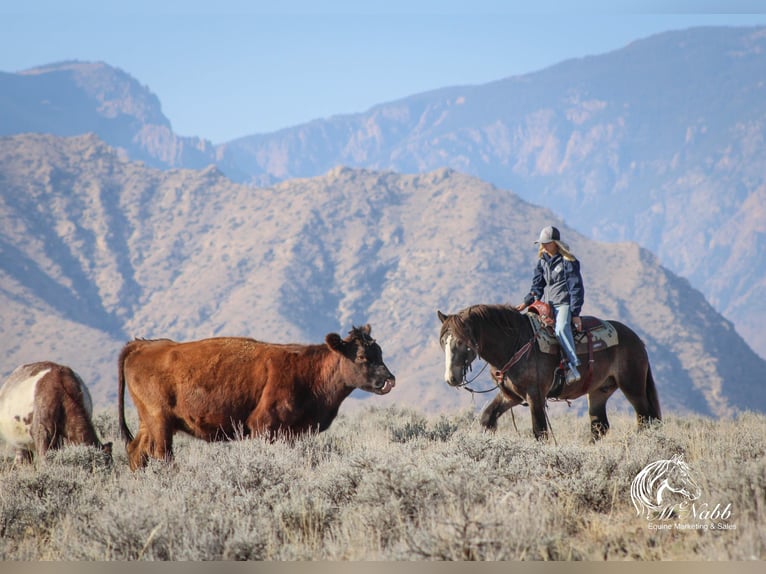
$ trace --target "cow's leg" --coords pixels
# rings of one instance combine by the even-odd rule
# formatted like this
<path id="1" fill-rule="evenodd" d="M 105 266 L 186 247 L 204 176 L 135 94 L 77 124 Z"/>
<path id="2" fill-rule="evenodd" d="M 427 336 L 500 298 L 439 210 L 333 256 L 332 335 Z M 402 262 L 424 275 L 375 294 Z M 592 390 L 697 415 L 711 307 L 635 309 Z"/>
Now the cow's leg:
<path id="1" fill-rule="evenodd" d="M 55 419 L 45 419 L 52 420 L 54 424 L 48 425 L 42 424 L 38 422 L 43 417 L 35 417 L 35 420 L 33 421 L 31 433 L 35 444 L 35 450 L 39 459 L 43 458 L 49 449 L 55 448 L 59 448 L 63 441 L 63 437 L 61 431 L 55 425 Z"/>
<path id="2" fill-rule="evenodd" d="M 173 460 L 172 441 L 173 430 L 167 418 L 160 415 L 152 416 L 143 416 L 139 413 L 139 429 L 134 438 L 127 446 L 130 468 L 134 470 L 146 466 L 149 457 L 161 460 L 169 461 Z"/>
<path id="3" fill-rule="evenodd" d="M 151 456 L 156 459 L 169 462 L 173 459 L 172 438 L 173 430 L 168 419 L 162 415 L 153 420 L 150 429 L 150 443 L 149 447 Z"/>
<path id="4" fill-rule="evenodd" d="M 43 387 L 43 392 L 39 391 L 42 383 L 38 383 L 30 432 L 34 443 L 36 456 L 42 461 L 48 450 L 59 448 L 63 445 L 65 434 L 64 427 L 66 420 L 61 394 L 58 385 L 47 385 Z"/>
<path id="5" fill-rule="evenodd" d="M 273 441 L 278 438 L 281 425 L 281 421 L 274 408 L 270 408 L 268 402 L 262 399 L 258 406 L 247 419 L 246 423 L 251 437 L 264 436 Z"/>
<path id="6" fill-rule="evenodd" d="M 15 464 L 22 464 L 31 463 L 33 458 L 33 454 L 31 450 L 27 448 L 19 447 L 15 449 Z"/>
<path id="7" fill-rule="evenodd" d="M 126 447 L 130 469 L 134 471 L 140 468 L 145 467 L 148 461 L 148 453 L 146 433 L 142 425 L 140 426 L 133 440 L 128 443 Z"/>
<path id="8" fill-rule="evenodd" d="M 145 467 L 150 457 L 159 460 L 164 460 L 168 461 L 172 460 L 172 448 L 168 448 L 164 440 L 158 441 L 148 435 L 148 433 L 139 431 L 134 439 L 127 446 L 128 457 L 131 470 L 135 470 Z"/>

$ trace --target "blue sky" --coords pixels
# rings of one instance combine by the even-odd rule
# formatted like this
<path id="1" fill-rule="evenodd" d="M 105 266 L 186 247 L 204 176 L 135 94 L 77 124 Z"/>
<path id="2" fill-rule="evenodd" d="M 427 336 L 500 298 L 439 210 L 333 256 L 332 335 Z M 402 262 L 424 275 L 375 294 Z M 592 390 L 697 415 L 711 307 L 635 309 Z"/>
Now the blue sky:
<path id="1" fill-rule="evenodd" d="M 0 8 L 0 71 L 13 72 L 62 60 L 103 61 L 124 70 L 157 95 L 177 134 L 203 137 L 219 143 L 247 135 L 268 132 L 323 117 L 364 111 L 374 105 L 440 87 L 482 83 L 537 70 L 567 59 L 608 52 L 655 33 L 708 25 L 766 25 L 766 0 L 540 0 L 536 1 L 496 0 L 386 0 L 293 0 L 269 1 L 221 0 L 217 2 L 144 0 L 6 0 Z"/>

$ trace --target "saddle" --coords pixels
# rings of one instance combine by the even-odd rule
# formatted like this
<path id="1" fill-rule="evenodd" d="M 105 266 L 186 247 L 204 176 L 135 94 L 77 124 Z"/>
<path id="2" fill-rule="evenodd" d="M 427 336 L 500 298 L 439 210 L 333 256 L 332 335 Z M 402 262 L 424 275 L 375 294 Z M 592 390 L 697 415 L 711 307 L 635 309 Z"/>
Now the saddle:
<path id="1" fill-rule="evenodd" d="M 546 327 L 553 327 L 555 324 L 555 318 L 553 314 L 553 310 L 549 304 L 540 300 L 536 300 L 527 307 L 527 312 L 536 314 L 541 324 Z"/>
<path id="2" fill-rule="evenodd" d="M 582 331 L 573 330 L 576 353 L 588 355 L 588 372 L 584 378 L 583 391 L 587 390 L 592 376 L 594 353 L 619 344 L 616 328 L 611 323 L 592 316 L 581 316 Z M 528 316 L 535 334 L 540 352 L 562 356 L 562 351 L 554 330 L 555 320 L 550 304 L 539 301 L 535 301 L 529 308 Z M 563 362 L 556 370 L 554 374 L 554 382 L 548 398 L 557 398 L 564 386 L 564 369 Z"/>
<path id="3" fill-rule="evenodd" d="M 577 354 L 589 354 L 617 345 L 619 341 L 616 329 L 609 323 L 593 316 L 581 316 L 582 331 L 573 330 L 576 349 Z M 528 308 L 528 315 L 534 331 L 537 335 L 537 341 L 540 351 L 549 354 L 560 354 L 560 346 L 554 330 L 555 321 L 553 310 L 549 304 L 538 300 L 531 304 Z"/>

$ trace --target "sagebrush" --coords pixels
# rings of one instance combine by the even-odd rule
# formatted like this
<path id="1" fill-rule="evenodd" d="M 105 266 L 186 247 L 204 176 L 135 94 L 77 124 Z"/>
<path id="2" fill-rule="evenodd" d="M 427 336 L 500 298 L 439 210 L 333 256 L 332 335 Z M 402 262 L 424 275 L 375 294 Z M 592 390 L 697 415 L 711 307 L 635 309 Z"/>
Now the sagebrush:
<path id="1" fill-rule="evenodd" d="M 0 460 L 0 560 L 763 560 L 766 517 L 766 416 L 749 413 L 720 421 L 696 416 L 672 417 L 639 433 L 629 415 L 613 415 L 611 434 L 597 444 L 589 443 L 587 419 L 569 412 L 552 418 L 556 439 L 543 443 L 505 423 L 494 435 L 482 431 L 473 412 L 431 416 L 403 408 L 363 409 L 341 414 L 328 431 L 291 441 L 255 439 L 218 443 L 179 438 L 174 463 L 152 461 L 144 471 L 130 472 L 113 413 L 99 412 L 94 421 L 101 437 L 116 442 L 111 465 L 96 448 L 70 446 L 28 466 L 16 466 L 9 451 Z M 697 474 L 706 500 L 731 503 L 733 530 L 654 531 L 636 512 L 630 499 L 630 484 L 647 463 L 681 453 Z"/>

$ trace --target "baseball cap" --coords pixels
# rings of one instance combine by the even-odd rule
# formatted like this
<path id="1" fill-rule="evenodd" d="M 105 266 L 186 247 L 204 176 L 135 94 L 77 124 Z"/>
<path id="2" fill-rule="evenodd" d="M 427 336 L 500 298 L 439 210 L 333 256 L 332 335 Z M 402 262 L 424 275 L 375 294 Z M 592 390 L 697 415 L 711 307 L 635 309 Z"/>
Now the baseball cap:
<path id="1" fill-rule="evenodd" d="M 553 241 L 560 241 L 560 233 L 557 227 L 549 226 L 542 229 L 540 233 L 539 239 L 535 243 L 543 244 L 552 242 Z"/>

